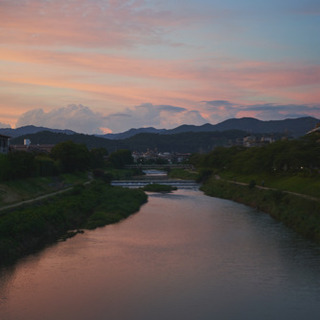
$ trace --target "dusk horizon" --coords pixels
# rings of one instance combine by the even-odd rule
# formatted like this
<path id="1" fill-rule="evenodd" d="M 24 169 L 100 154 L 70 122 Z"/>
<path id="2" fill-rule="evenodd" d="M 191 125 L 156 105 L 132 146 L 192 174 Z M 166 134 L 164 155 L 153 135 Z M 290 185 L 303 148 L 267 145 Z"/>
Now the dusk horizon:
<path id="1" fill-rule="evenodd" d="M 320 121 L 320 118 L 315 117 L 308 115 L 304 115 L 300 116 L 287 117 L 276 119 L 260 119 L 257 117 L 240 117 L 228 118 L 215 123 L 206 122 L 202 124 L 183 123 L 175 126 L 167 127 L 160 127 L 149 125 L 142 126 L 138 127 L 129 127 L 125 128 L 121 131 L 115 132 L 100 132 L 96 133 L 92 132 L 93 133 L 71 129 L 70 127 L 65 127 L 57 125 L 56 127 L 51 127 L 39 124 L 40 125 L 36 125 L 32 123 L 24 124 L 17 126 L 11 127 L 13 126 L 0 126 L 0 130 L 3 129 L 13 129 L 13 130 L 31 126 L 31 127 L 42 128 L 65 131 L 72 131 L 79 134 L 105 135 L 112 134 L 110 135 L 115 135 L 131 131 L 131 130 L 135 130 L 139 131 L 145 129 L 149 129 L 151 128 L 157 131 L 165 130 L 169 131 L 181 127 L 187 126 L 187 127 L 191 126 L 200 127 L 207 125 L 211 125 L 212 126 L 221 124 L 227 122 L 231 120 L 239 120 L 252 119 L 260 121 L 263 123 L 268 122 L 280 122 L 284 120 L 296 120 L 306 118 L 311 118 L 316 119 Z M 100 128 L 96 128 L 97 130 Z"/>
<path id="2" fill-rule="evenodd" d="M 276 120 L 309 116 L 320 118 L 320 42 L 318 34 L 320 26 L 320 5 L 318 1 L 272 0 L 268 2 L 248 0 L 240 2 L 233 0 L 207 0 L 178 2 L 138 0 L 122 1 L 112 0 L 63 0 L 2 0 L 0 4 L 0 98 L 0 128 L 30 125 L 59 128 L 94 134 L 117 133 L 132 128 L 148 127 L 163 128 L 173 128 L 183 124 L 201 125 L 207 123 L 215 124 L 231 118 L 252 117 L 262 120 Z"/>

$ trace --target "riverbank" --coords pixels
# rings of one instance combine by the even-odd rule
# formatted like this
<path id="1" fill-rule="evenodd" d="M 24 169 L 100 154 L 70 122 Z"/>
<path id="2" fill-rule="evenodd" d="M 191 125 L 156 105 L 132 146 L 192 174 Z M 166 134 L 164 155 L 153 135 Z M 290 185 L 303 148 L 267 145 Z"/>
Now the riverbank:
<path id="1" fill-rule="evenodd" d="M 141 205 L 147 201 L 147 195 L 141 190 L 112 187 L 101 182 L 94 181 L 90 184 L 84 185 L 79 185 L 67 192 L 32 204 L 6 211 L 0 218 L 0 255 L 1 259 L 0 264 L 8 264 L 27 254 L 37 251 L 49 244 L 66 238 L 69 230 L 91 229 L 120 221 L 125 218 L 138 211 Z"/>
<path id="2" fill-rule="evenodd" d="M 320 243 L 320 202 L 310 198 L 302 197 L 279 190 L 271 190 L 256 187 L 254 184 L 241 184 L 221 179 L 217 179 L 213 176 L 202 185 L 201 190 L 207 195 L 232 200 L 258 209 L 269 214 L 277 220 L 282 222 L 287 226 L 305 237 Z"/>
<path id="3" fill-rule="evenodd" d="M 88 173 L 84 172 L 79 173 L 69 174 L 62 174 L 58 176 L 29 178 L 17 180 L 8 181 L 0 183 L 0 211 L 1 208 L 21 203 L 21 202 L 31 200 L 39 197 L 46 196 L 51 193 L 53 193 L 61 191 L 79 184 L 85 183 L 88 179 Z"/>

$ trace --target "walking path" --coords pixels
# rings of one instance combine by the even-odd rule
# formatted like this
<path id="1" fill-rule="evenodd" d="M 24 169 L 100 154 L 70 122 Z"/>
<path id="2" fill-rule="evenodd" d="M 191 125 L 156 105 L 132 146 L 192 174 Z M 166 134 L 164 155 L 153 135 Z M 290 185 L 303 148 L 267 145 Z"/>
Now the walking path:
<path id="1" fill-rule="evenodd" d="M 289 191 L 285 190 L 278 189 L 274 188 L 261 186 L 259 185 L 255 185 L 255 187 L 260 189 L 267 190 L 280 191 L 285 193 L 290 194 L 301 197 L 307 199 L 315 201 L 320 202 L 320 200 L 319 198 L 303 194 Z M 245 183 L 232 180 L 221 179 L 221 177 L 217 175 L 214 177 L 218 180 L 222 180 L 231 183 L 245 186 L 249 186 L 249 183 Z"/>
<path id="2" fill-rule="evenodd" d="M 5 210 L 14 208 L 27 204 L 42 200 L 59 194 L 72 190 L 73 187 L 69 187 L 65 189 L 64 189 L 51 193 L 47 194 L 34 198 L 26 200 L 13 204 L 5 206 L 0 208 L 0 212 Z"/>
<path id="3" fill-rule="evenodd" d="M 0 208 L 0 214 L 1 216 L 1 212 L 6 210 L 15 208 L 21 206 L 25 204 L 29 204 L 38 201 L 64 193 L 72 190 L 74 186 L 72 186 L 57 191 L 33 198 L 16 203 L 9 205 L 1 207 Z M 89 172 L 88 177 L 89 180 L 83 183 L 83 185 L 86 185 L 92 182 L 93 178 L 91 172 L 90 174 Z"/>

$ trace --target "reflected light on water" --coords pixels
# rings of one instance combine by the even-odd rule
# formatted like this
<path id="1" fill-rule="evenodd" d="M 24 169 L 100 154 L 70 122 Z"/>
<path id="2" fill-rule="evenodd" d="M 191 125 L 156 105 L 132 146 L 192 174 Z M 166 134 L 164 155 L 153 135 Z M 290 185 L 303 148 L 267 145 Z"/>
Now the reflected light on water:
<path id="1" fill-rule="evenodd" d="M 319 248 L 303 240 L 266 215 L 241 205 L 228 201 L 207 197 L 198 191 L 181 190 L 172 194 L 160 195 L 150 195 L 148 203 L 141 208 L 140 212 L 120 223 L 80 234 L 65 242 L 54 245 L 36 255 L 28 257 L 11 269 L 2 270 L 0 277 L 0 320 L 108 319 L 117 320 L 198 319 L 202 320 L 269 319 L 318 319 L 320 315 L 320 253 Z"/>

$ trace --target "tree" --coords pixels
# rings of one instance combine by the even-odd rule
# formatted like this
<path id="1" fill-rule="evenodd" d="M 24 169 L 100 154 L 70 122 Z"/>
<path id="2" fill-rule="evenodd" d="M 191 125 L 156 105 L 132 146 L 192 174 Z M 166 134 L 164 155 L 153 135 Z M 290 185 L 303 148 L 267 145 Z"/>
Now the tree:
<path id="1" fill-rule="evenodd" d="M 77 144 L 71 141 L 65 141 L 67 142 L 62 142 L 58 144 L 52 149 L 51 154 L 52 158 L 58 162 L 58 165 L 61 171 L 67 173 L 71 173 L 77 171 L 83 171 L 89 168 L 90 160 L 90 156 L 89 152 L 87 148 L 84 144 Z"/>
<path id="2" fill-rule="evenodd" d="M 37 176 L 53 176 L 57 173 L 57 169 L 55 165 L 55 163 L 53 159 L 46 155 L 39 155 L 35 157 L 35 162 L 36 172 Z"/>
<path id="3" fill-rule="evenodd" d="M 0 155 L 0 180 L 8 180 L 9 178 L 10 167 L 10 163 L 7 155 L 1 154 Z"/>
<path id="4" fill-rule="evenodd" d="M 101 168 L 105 166 L 105 159 L 104 159 L 108 154 L 108 153 L 107 149 L 103 148 L 94 148 L 90 150 L 90 166 L 93 168 Z"/>
<path id="5" fill-rule="evenodd" d="M 119 150 L 110 154 L 109 159 L 109 163 L 115 168 L 120 169 L 124 167 L 126 165 L 132 164 L 133 162 L 133 158 L 130 150 L 129 150 L 121 149 L 123 150 Z"/>
<path id="6" fill-rule="evenodd" d="M 31 177 L 35 175 L 35 157 L 33 153 L 22 151 L 14 151 L 16 152 L 11 152 L 8 154 L 9 168 L 7 175 L 9 180 L 13 179 L 17 179 Z"/>

